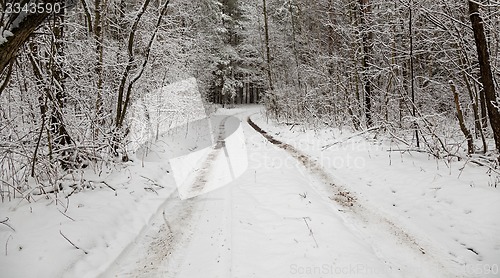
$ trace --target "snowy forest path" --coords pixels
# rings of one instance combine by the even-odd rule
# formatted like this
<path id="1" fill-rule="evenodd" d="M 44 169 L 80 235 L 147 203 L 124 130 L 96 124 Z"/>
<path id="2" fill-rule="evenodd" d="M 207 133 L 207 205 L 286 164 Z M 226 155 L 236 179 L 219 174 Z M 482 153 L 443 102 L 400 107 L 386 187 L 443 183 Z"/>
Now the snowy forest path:
<path id="1" fill-rule="evenodd" d="M 364 212 L 360 214 L 353 213 L 356 200 L 350 193 L 325 182 L 328 177 L 314 161 L 293 148 L 274 139 L 256 126 L 249 118 L 256 110 L 251 109 L 239 114 L 244 130 L 249 160 L 248 170 L 235 181 L 217 190 L 183 201 L 174 197 L 168 200 L 162 217 L 157 219 L 129 252 L 123 255 L 104 277 L 451 277 L 440 266 L 429 263 L 429 256 L 406 234 L 391 223 L 373 223 L 381 219 Z"/>

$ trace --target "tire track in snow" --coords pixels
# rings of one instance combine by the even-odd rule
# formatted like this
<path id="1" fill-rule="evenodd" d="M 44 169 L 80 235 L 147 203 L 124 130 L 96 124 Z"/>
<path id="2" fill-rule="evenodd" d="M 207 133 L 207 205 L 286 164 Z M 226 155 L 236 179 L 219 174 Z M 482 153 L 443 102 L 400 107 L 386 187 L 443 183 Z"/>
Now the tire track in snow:
<path id="1" fill-rule="evenodd" d="M 232 116 L 243 113 L 242 112 L 234 114 L 226 115 L 220 122 L 218 128 L 218 133 L 214 139 L 214 145 L 204 159 L 195 177 L 191 188 L 190 195 L 195 197 L 186 200 L 199 204 L 203 204 L 202 208 L 192 212 L 196 217 L 192 216 L 190 233 L 202 232 L 211 235 L 211 246 L 220 246 L 224 248 L 220 249 L 212 249 L 203 254 L 204 259 L 209 260 L 216 260 L 218 265 L 221 277 L 232 277 L 232 222 L 232 190 L 226 190 L 222 196 L 225 201 L 222 203 L 215 201 L 213 192 L 209 198 L 207 194 L 201 194 L 213 171 L 216 166 L 215 161 L 223 151 L 227 158 L 228 154 L 225 146 L 226 124 L 227 120 Z M 163 275 L 157 277 L 192 277 L 192 266 L 196 268 L 197 254 L 191 253 L 199 247 L 198 243 L 205 243 L 199 241 L 200 237 L 194 236 L 182 244 L 181 248 L 172 251 L 176 255 L 164 259 L 163 271 Z M 214 211 L 217 211 L 220 217 L 215 219 L 202 218 Z"/>
<path id="2" fill-rule="evenodd" d="M 146 275 L 149 277 L 164 277 L 161 275 L 155 275 L 156 271 L 161 268 L 162 262 L 168 258 L 176 248 L 189 241 L 192 235 L 187 231 L 193 230 L 185 227 L 193 227 L 193 212 L 200 209 L 194 200 L 180 200 L 177 190 L 174 190 L 165 200 L 158 210 L 148 223 L 136 237 L 134 241 L 129 244 L 106 270 L 99 277 L 103 278 L 108 277 L 140 277 Z"/>
<path id="3" fill-rule="evenodd" d="M 315 161 L 310 157 L 292 146 L 288 144 L 284 143 L 270 135 L 265 131 L 258 126 L 248 117 L 247 121 L 249 125 L 267 139 L 271 143 L 286 151 L 293 157 L 299 161 L 303 166 L 314 174 L 321 178 L 321 180 L 330 184 L 335 191 L 335 197 L 331 198 L 344 207 L 351 207 L 356 204 L 357 200 L 353 194 L 342 187 L 338 186 L 331 182 L 331 178 L 327 172 Z"/>
<path id="4" fill-rule="evenodd" d="M 373 210 L 368 209 L 359 202 L 355 194 L 349 191 L 344 187 L 334 183 L 330 174 L 326 172 L 324 168 L 311 157 L 294 147 L 277 139 L 261 128 L 251 120 L 249 115 L 247 121 L 250 126 L 272 144 L 284 150 L 303 165 L 312 175 L 319 178 L 322 183 L 329 185 L 329 189 L 333 190 L 333 196 L 328 197 L 346 209 L 343 212 L 348 212 L 353 217 L 355 221 L 361 221 L 362 226 L 376 229 L 380 236 L 391 239 L 396 242 L 407 247 L 417 256 L 421 259 L 420 263 L 425 263 L 425 268 L 421 265 L 419 269 L 429 271 L 436 270 L 442 273 L 448 277 L 456 277 L 456 275 L 450 273 L 440 261 L 436 259 L 436 256 L 427 252 L 416 239 L 402 228 L 386 217 Z M 383 249 L 385 246 L 377 247 L 373 246 L 374 249 Z M 384 250 L 374 250 L 381 254 Z M 367 231 L 360 230 L 362 234 Z M 374 236 L 374 242 L 376 242 L 376 236 Z M 385 262 L 391 264 L 391 262 Z M 397 267 L 397 265 L 392 266 Z"/>
<path id="5" fill-rule="evenodd" d="M 216 145 L 212 147 L 212 149 L 203 162 L 193 184 L 191 194 L 194 194 L 196 201 L 200 201 L 199 193 L 203 191 L 204 187 L 208 180 L 214 166 L 214 162 L 223 151 L 228 160 L 228 155 L 224 140 L 226 131 L 225 125 L 230 116 L 235 116 L 233 115 L 227 115 L 220 121 L 217 137 L 215 141 Z M 226 196 L 223 206 L 228 215 L 224 216 L 224 220 L 220 220 L 225 224 L 221 228 L 219 236 L 223 243 L 224 249 L 224 253 L 229 253 L 224 255 L 227 260 L 225 263 L 227 265 L 226 269 L 227 273 L 224 277 L 231 277 L 232 265 L 232 227 L 231 223 L 232 215 L 232 200 L 231 196 Z M 221 254 L 218 259 L 222 260 Z M 231 194 L 231 190 L 226 194 Z M 182 263 L 177 265 L 181 267 Z M 230 174 L 234 177 L 233 173 Z M 177 273 L 173 276 L 176 277 Z M 198 215 L 201 217 L 202 214 Z"/>
<path id="6" fill-rule="evenodd" d="M 195 180 L 193 184 L 191 194 L 195 194 L 194 196 L 198 195 L 198 193 L 202 191 L 207 181 L 207 177 L 211 170 L 213 162 L 218 156 L 222 149 L 225 148 L 224 136 L 225 134 L 225 124 L 227 120 L 230 116 L 224 117 L 219 124 L 219 131 L 216 140 L 216 144 L 207 156 L 203 163 Z"/>
<path id="7" fill-rule="evenodd" d="M 201 202 L 196 193 L 195 197 L 184 200 L 180 200 L 176 189 L 169 196 L 149 223 L 137 236 L 104 273 L 99 277 L 176 277 L 185 259 L 185 254 L 176 251 L 180 248 L 185 248 L 191 241 L 193 234 L 200 222 L 200 217 L 204 214 L 200 213 L 207 203 Z M 226 131 L 225 126 L 227 119 L 232 115 L 228 115 L 220 121 L 215 145 L 203 161 L 193 184 L 191 194 L 202 191 L 212 168 L 213 162 L 225 147 L 224 136 Z M 169 262 L 178 267 L 166 269 L 164 265 L 175 251 L 176 255 L 175 262 Z M 230 251 L 232 246 L 230 229 L 226 242 Z M 225 207 L 230 210 L 231 203 L 226 203 Z M 137 256 L 142 252 L 141 256 Z"/>

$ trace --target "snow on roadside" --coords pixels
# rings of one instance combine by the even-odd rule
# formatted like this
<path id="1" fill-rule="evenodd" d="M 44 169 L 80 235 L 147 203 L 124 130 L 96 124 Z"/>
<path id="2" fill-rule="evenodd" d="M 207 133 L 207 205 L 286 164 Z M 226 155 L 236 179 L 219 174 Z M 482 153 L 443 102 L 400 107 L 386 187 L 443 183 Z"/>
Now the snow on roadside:
<path id="1" fill-rule="evenodd" d="M 3 277 L 93 277 L 107 267 L 114 257 L 118 256 L 125 246 L 135 238 L 154 215 L 163 200 L 175 191 L 175 186 L 166 172 L 166 166 L 151 170 L 142 166 L 138 161 L 122 167 L 113 169 L 103 169 L 101 177 L 89 171 L 83 176 L 87 180 L 102 180 L 115 189 L 114 191 L 104 184 L 95 184 L 95 189 L 87 189 L 66 199 L 64 195 L 70 192 L 61 192 L 57 198 L 50 196 L 41 198 L 35 202 L 15 201 L 0 205 L 0 218 L 9 217 L 8 223 L 15 231 L 8 228 L 4 225 L 0 225 L 0 241 L 5 248 L 0 257 L 0 267 Z M 165 187 L 157 187 L 152 181 Z M 75 248 L 73 244 L 81 249 Z"/>
<path id="2" fill-rule="evenodd" d="M 110 265 L 136 238 L 140 236 L 161 209 L 168 197 L 178 193 L 166 155 L 165 146 L 158 143 L 155 139 L 163 140 L 162 134 L 169 129 L 195 119 L 207 117 L 197 87 L 195 78 L 189 78 L 169 85 L 149 95 L 154 103 L 135 103 L 131 115 L 132 126 L 131 130 L 130 163 L 112 166 L 94 165 L 82 173 L 85 184 L 81 192 L 71 194 L 71 188 L 66 188 L 56 196 L 52 194 L 41 196 L 34 202 L 28 202 L 23 199 L 0 203 L 0 221 L 8 219 L 4 224 L 0 224 L 0 245 L 4 247 L 0 259 L 0 277 L 95 277 L 107 269 Z M 187 149 L 190 140 L 184 140 L 178 144 L 173 143 L 177 151 Z M 147 145 L 147 152 L 140 153 L 134 153 L 138 148 Z M 164 154 L 159 157 L 144 159 L 158 154 Z"/>
<path id="3" fill-rule="evenodd" d="M 250 118 L 274 137 L 299 149 L 311 156 L 333 176 L 337 184 L 349 189 L 366 207 L 382 214 L 414 237 L 426 252 L 438 258 L 444 266 L 465 277 L 499 277 L 500 251 L 500 224 L 496 220 L 500 211 L 500 188 L 494 187 L 496 176 L 488 176 L 486 168 L 463 162 L 452 162 L 448 166 L 444 161 L 440 161 L 421 153 L 388 152 L 399 147 L 387 140 L 381 141 L 370 140 L 369 135 L 353 138 L 323 151 L 322 147 L 336 141 L 340 141 L 352 134 L 337 129 L 305 130 L 301 127 L 283 126 L 266 119 L 260 114 L 255 114 Z M 280 163 L 298 163 L 286 161 Z"/>

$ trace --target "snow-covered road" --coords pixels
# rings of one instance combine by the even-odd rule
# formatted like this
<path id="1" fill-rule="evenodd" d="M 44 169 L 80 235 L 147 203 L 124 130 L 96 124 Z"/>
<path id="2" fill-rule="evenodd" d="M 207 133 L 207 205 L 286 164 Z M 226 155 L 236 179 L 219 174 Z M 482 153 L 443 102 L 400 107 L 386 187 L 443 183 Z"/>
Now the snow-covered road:
<path id="1" fill-rule="evenodd" d="M 437 259 L 439 254 L 435 254 L 406 231 L 377 212 L 369 209 L 351 193 L 329 181 L 329 175 L 304 154 L 292 147 L 270 141 L 248 124 L 247 119 L 256 110 L 250 110 L 239 114 L 245 135 L 249 159 L 248 169 L 241 177 L 220 189 L 186 200 L 181 200 L 174 194 L 166 201 L 162 211 L 153 223 L 134 244 L 129 246 L 102 277 L 456 277 L 451 269 Z"/>

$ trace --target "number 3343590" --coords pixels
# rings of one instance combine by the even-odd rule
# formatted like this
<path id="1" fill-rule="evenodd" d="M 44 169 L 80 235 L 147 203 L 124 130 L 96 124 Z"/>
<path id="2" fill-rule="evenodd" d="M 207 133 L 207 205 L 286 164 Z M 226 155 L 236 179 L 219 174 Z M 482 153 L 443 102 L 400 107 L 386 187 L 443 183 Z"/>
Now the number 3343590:
<path id="1" fill-rule="evenodd" d="M 5 12 L 8 13 L 21 13 L 21 12 L 34 14 L 35 13 L 53 13 L 51 12 L 57 13 L 61 12 L 62 8 L 62 7 L 61 3 L 24 3 L 26 4 L 22 5 L 19 3 L 6 3 L 5 6 Z"/>

